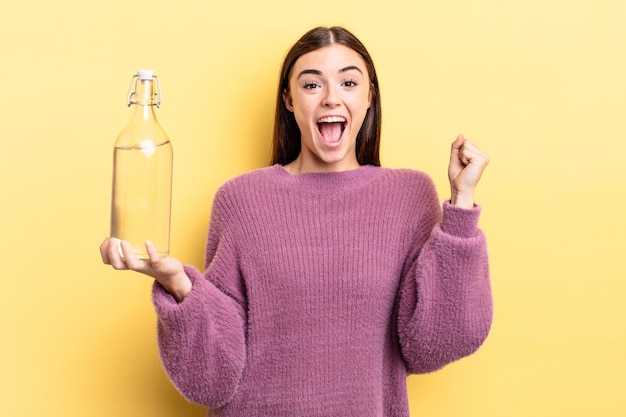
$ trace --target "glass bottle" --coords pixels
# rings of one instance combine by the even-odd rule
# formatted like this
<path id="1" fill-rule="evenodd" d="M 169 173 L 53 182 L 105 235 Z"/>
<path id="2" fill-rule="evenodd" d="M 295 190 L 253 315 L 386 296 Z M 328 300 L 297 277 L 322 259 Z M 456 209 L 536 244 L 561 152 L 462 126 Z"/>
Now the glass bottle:
<path id="1" fill-rule="evenodd" d="M 160 256 L 169 256 L 173 154 L 172 146 L 167 135 L 161 127 L 156 117 L 155 110 L 161 104 L 161 92 L 158 78 L 153 71 L 140 70 L 132 78 L 127 97 L 128 106 L 134 106 L 134 112 L 130 121 L 118 136 L 114 146 L 111 218 L 110 237 L 130 242 L 135 254 L 141 259 L 149 259 L 145 246 L 147 240 L 152 241 Z"/>

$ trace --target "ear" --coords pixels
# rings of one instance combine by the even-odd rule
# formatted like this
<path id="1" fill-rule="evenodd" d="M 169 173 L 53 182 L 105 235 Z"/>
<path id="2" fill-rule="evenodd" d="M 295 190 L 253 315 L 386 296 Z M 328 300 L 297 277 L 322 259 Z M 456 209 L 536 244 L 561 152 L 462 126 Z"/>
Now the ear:
<path id="1" fill-rule="evenodd" d="M 368 96 L 368 104 L 367 108 L 369 109 L 371 107 L 373 98 L 373 84 L 370 88 Z"/>
<path id="2" fill-rule="evenodd" d="M 293 112 L 293 102 L 288 91 L 287 90 L 283 90 L 282 96 L 286 107 L 289 111 Z"/>

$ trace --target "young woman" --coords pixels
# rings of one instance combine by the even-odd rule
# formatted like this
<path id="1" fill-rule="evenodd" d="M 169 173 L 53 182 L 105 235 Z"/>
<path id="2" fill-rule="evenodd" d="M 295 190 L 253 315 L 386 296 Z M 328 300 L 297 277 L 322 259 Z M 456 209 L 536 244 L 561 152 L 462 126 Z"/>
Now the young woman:
<path id="1" fill-rule="evenodd" d="M 406 374 L 432 372 L 477 350 L 488 335 L 493 315 L 485 237 L 477 227 L 480 210 L 473 202 L 474 191 L 489 158 L 461 134 L 452 144 L 448 170 L 452 196 L 441 205 L 430 177 L 418 171 L 381 168 L 379 161 L 381 110 L 378 82 L 372 59 L 360 41 L 342 27 L 311 29 L 287 52 L 278 89 L 272 165 L 229 180 L 216 192 L 207 242 L 204 273 L 173 258 L 160 258 L 147 242 L 150 261 L 138 261 L 127 242 L 121 242 L 122 258 L 116 241 L 107 238 L 100 247 L 103 261 L 117 269 L 132 269 L 155 278 L 153 299 L 158 317 L 159 344 L 163 365 L 174 383 L 188 400 L 207 406 L 209 416 L 369 416 L 408 417 Z"/>

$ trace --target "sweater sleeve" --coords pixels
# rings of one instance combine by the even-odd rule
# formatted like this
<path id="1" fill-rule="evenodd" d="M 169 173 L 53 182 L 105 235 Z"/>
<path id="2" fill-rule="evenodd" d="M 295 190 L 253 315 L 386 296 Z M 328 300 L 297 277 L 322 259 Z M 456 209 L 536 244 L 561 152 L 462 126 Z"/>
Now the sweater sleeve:
<path id="1" fill-rule="evenodd" d="M 409 373 L 425 373 L 437 370 L 450 363 L 473 353 L 482 345 L 490 330 L 492 319 L 492 297 L 490 283 L 487 248 L 484 234 L 477 227 L 481 209 L 477 205 L 472 209 L 461 209 L 444 202 L 442 221 L 434 226 L 427 240 L 417 252 L 407 271 L 400 290 L 398 313 L 398 331 L 403 354 Z"/>
<path id="2" fill-rule="evenodd" d="M 207 243 L 205 270 L 204 275 L 194 267 L 186 265 L 185 270 L 193 284 L 191 292 L 179 303 L 156 282 L 153 288 L 153 301 L 158 319 L 158 341 L 162 363 L 172 382 L 188 400 L 212 408 L 222 407 L 232 399 L 239 385 L 243 373 L 246 353 L 245 348 L 246 321 L 245 294 L 236 291 L 243 288 L 237 262 L 236 246 L 233 242 L 228 211 L 224 209 L 223 199 L 217 194 L 214 203 Z"/>

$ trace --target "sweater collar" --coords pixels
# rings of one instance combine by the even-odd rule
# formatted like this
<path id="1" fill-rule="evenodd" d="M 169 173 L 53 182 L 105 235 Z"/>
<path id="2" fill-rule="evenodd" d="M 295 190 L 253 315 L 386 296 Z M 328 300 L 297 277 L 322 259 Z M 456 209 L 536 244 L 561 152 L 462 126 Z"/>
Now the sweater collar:
<path id="1" fill-rule="evenodd" d="M 353 190 L 361 187 L 369 183 L 379 175 L 381 171 L 380 167 L 369 165 L 365 165 L 353 170 L 339 172 L 317 173 L 305 173 L 292 175 L 280 164 L 271 165 L 269 172 L 276 181 L 285 186 L 294 189 L 300 189 L 304 191 L 324 193 L 330 191 L 335 192 L 340 191 Z"/>

